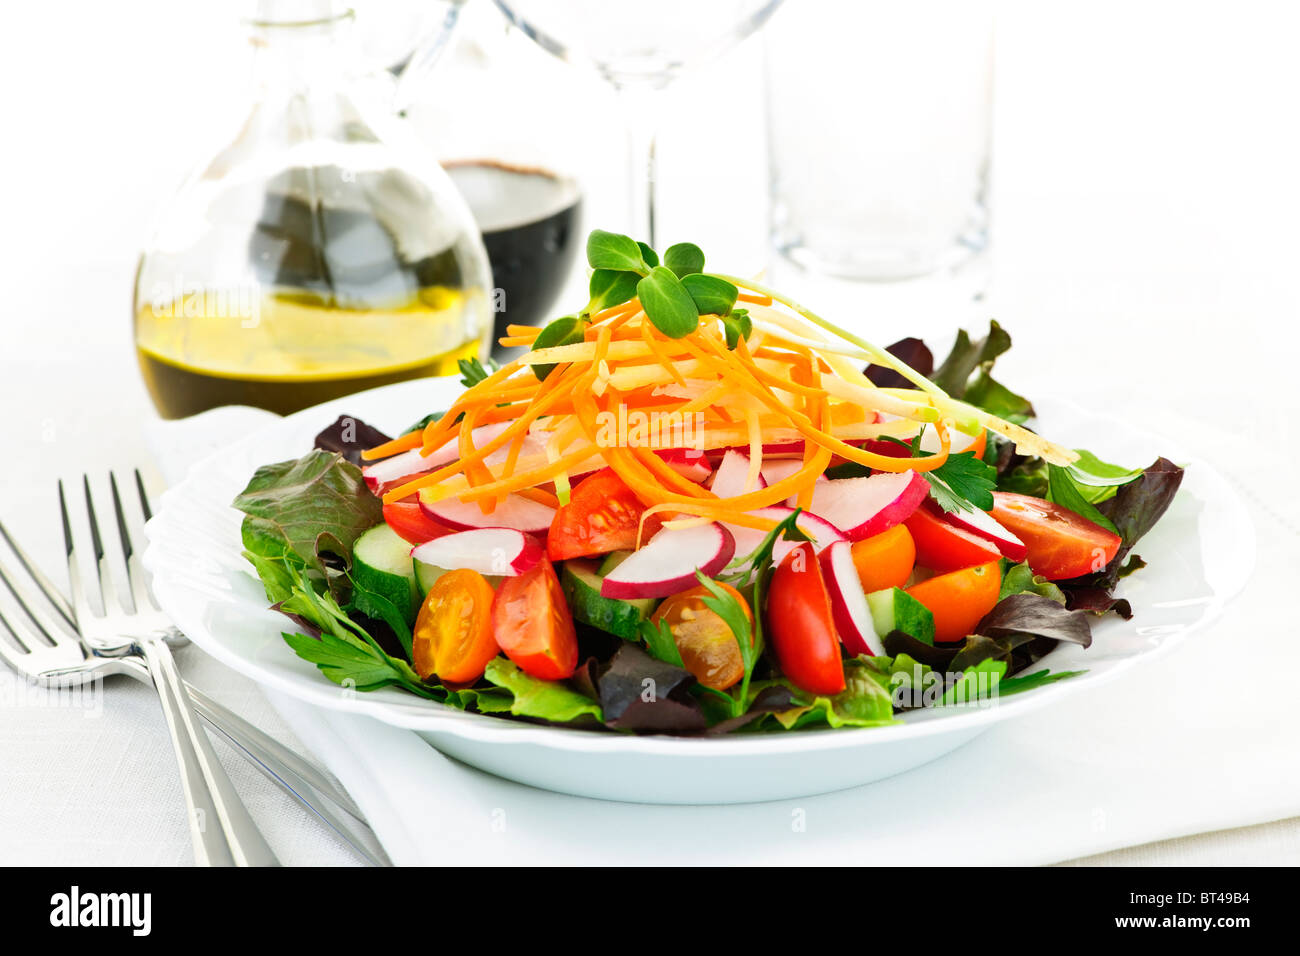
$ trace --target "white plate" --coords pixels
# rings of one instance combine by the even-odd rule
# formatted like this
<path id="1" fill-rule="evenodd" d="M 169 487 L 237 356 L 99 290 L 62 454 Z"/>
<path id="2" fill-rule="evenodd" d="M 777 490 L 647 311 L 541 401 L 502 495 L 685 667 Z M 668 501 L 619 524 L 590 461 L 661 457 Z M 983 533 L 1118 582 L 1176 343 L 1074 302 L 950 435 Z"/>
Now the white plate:
<path id="1" fill-rule="evenodd" d="M 863 784 L 908 770 L 951 751 L 996 723 L 1022 715 L 1111 678 L 1162 653 L 1216 617 L 1245 583 L 1255 560 L 1254 533 L 1244 505 L 1216 471 L 1120 421 L 1096 418 L 1073 405 L 1041 403 L 1039 425 L 1054 438 L 1120 462 L 1146 465 L 1161 453 L 1189 466 L 1181 490 L 1167 514 L 1137 549 L 1150 565 L 1124 582 L 1123 595 L 1131 600 L 1137 616 L 1127 623 L 1112 615 L 1096 624 L 1090 650 L 1064 644 L 1041 662 L 1054 670 L 1087 669 L 1084 675 L 986 705 L 911 713 L 901 726 L 698 739 L 593 732 L 533 725 L 458 711 L 390 688 L 364 694 L 333 684 L 283 644 L 284 617 L 267 609 L 263 588 L 240 554 L 240 514 L 228 505 L 259 465 L 301 456 L 310 446 L 314 435 L 341 414 L 354 414 L 394 435 L 427 412 L 445 407 L 460 389 L 452 380 L 426 380 L 385 387 L 313 408 L 268 425 L 196 466 L 182 483 L 164 495 L 149 529 L 146 559 L 160 603 L 187 635 L 213 656 L 263 684 L 319 706 L 362 714 L 417 732 L 442 752 L 498 775 L 543 788 L 585 796 L 650 803 L 699 804 L 746 802 L 809 795 Z"/>

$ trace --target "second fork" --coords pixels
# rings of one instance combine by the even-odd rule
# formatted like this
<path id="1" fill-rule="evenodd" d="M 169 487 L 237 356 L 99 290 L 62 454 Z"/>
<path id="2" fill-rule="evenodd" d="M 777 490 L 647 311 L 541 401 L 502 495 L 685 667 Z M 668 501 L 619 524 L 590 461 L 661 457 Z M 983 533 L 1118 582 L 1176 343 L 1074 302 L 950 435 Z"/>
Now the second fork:
<path id="1" fill-rule="evenodd" d="M 128 588 L 125 603 L 113 583 L 109 559 L 99 527 L 88 477 L 82 479 L 100 609 L 93 608 L 83 583 L 63 482 L 58 484 L 73 611 L 81 634 L 88 644 L 105 652 L 136 650 L 145 658 L 159 696 L 178 759 L 189 812 L 189 822 L 198 863 L 209 865 L 278 865 L 277 859 L 244 806 L 219 761 L 186 693 L 170 649 L 164 638 L 169 622 L 154 601 L 145 571 L 134 548 L 129 526 L 141 523 L 127 517 L 115 475 L 110 473 L 110 490 Z"/>

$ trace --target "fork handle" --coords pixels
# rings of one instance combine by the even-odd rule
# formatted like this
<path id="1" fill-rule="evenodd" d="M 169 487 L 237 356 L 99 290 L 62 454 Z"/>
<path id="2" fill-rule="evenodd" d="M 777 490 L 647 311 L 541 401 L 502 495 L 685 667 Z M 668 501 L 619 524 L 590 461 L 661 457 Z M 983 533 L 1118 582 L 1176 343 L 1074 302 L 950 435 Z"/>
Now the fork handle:
<path id="1" fill-rule="evenodd" d="M 183 689 L 182 681 L 169 647 L 159 638 L 143 638 L 139 645 L 154 681 L 178 758 L 197 863 L 201 865 L 224 866 L 278 866 L 279 862 L 244 806 L 216 755 L 195 711 Z"/>

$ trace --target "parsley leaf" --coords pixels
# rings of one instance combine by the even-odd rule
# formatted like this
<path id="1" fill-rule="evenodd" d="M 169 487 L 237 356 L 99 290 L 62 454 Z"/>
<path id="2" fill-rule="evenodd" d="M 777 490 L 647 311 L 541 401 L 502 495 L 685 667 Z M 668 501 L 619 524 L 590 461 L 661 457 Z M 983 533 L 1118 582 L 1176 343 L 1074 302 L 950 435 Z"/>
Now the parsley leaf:
<path id="1" fill-rule="evenodd" d="M 997 472 L 994 466 L 975 457 L 972 451 L 950 455 L 943 465 L 922 474 L 931 485 L 931 495 L 945 512 L 978 510 L 987 511 L 992 510 L 994 503 L 992 493 L 996 486 Z"/>
<path id="2" fill-rule="evenodd" d="M 669 626 L 666 621 L 661 620 L 656 623 L 647 619 L 640 622 L 639 628 L 650 655 L 660 661 L 678 667 L 684 667 L 680 652 L 677 647 Z"/>
<path id="3" fill-rule="evenodd" d="M 499 364 L 489 356 L 486 367 L 477 357 L 458 360 L 458 367 L 462 375 L 461 381 L 467 388 L 471 387 L 488 378 L 491 374 L 499 369 Z"/>

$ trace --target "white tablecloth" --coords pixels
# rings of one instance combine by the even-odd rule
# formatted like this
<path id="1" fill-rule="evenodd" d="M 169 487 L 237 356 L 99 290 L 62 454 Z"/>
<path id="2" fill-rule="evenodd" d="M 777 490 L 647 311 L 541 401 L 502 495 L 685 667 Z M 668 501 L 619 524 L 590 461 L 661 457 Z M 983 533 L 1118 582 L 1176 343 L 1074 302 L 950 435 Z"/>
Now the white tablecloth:
<path id="1" fill-rule="evenodd" d="M 1293 384 L 1300 297 L 1293 275 L 1300 256 L 1300 147 L 1291 114 L 1300 68 L 1289 47 L 1294 15 L 1270 8 L 1100 4 L 1068 16 L 1044 5 L 1009 4 L 1000 33 L 994 232 L 996 283 L 988 305 L 1017 338 L 1001 377 L 1029 393 L 1130 399 L 1132 413 L 1221 466 L 1250 496 L 1262 553 L 1256 578 L 1221 622 L 1157 665 L 1020 724 L 1000 728 L 929 769 L 880 785 L 896 795 L 934 774 L 958 782 L 986 746 L 1015 747 L 1039 774 L 1029 780 L 1062 798 L 1025 809 L 1051 822 L 1060 842 L 1021 858 L 1045 861 L 1183 834 L 1294 816 L 1300 808 L 1275 794 L 1298 793 L 1294 736 L 1300 705 L 1284 676 L 1295 632 L 1289 607 L 1297 566 L 1295 494 L 1298 405 Z M 48 568 L 58 568 L 54 479 L 147 461 L 141 422 L 152 414 L 133 365 L 128 328 L 133 260 L 168 181 L 191 161 L 204 137 L 159 136 L 162 129 L 201 128 L 207 108 L 229 93 L 225 5 L 164 4 L 142 3 L 140 48 L 184 49 L 196 86 L 160 82 L 154 58 L 123 58 L 110 37 L 117 14 L 99 4 L 77 5 L 81 29 L 69 35 L 57 7 L 25 7 L 25 27 L 0 34 L 0 80 L 30 94 L 13 98 L 11 125 L 32 135 L 0 152 L 0 181 L 8 185 L 6 227 L 0 235 L 4 311 L 0 313 L 0 406 L 6 411 L 7 467 L 0 472 L 0 516 Z M 97 713 L 45 707 L 0 671 L 0 863 L 182 863 L 191 858 L 173 758 L 152 692 L 129 681 L 107 685 Z M 724 165 L 706 165 L 689 138 L 709 126 L 708 104 L 723 98 L 755 120 L 752 44 L 679 86 L 673 127 L 661 139 L 663 195 L 681 197 L 664 217 L 668 241 L 692 238 L 741 271 L 762 247 L 761 215 L 753 219 L 758 149 L 729 151 Z M 1109 853 L 1110 862 L 1295 862 L 1300 826 L 1294 821 Z M 347 862 L 346 854 L 262 779 L 231 761 L 237 784 L 277 852 L 288 863 Z M 186 676 L 279 737 L 301 744 L 256 688 L 191 647 L 179 657 Z M 876 339 L 885 342 L 910 331 L 904 318 L 863 309 Z M 814 815 L 805 843 L 782 844 L 795 856 L 821 844 Z M 527 836 L 528 810 L 508 813 L 513 834 Z M 846 798 L 827 798 L 826 825 Z M 1004 854 L 1006 841 L 988 837 L 988 853 Z M 1257 677 L 1247 669 L 1257 661 L 1273 672 Z M 987 780 L 977 794 L 1006 793 Z M 521 841 L 520 857 L 545 845 Z"/>

